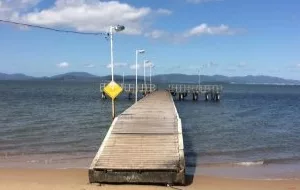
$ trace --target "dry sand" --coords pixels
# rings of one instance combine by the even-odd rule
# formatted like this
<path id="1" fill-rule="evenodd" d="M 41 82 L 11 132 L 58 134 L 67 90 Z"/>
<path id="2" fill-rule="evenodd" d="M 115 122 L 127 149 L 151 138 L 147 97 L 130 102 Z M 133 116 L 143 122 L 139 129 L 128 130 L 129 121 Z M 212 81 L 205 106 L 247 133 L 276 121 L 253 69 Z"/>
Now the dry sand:
<path id="1" fill-rule="evenodd" d="M 280 180 L 275 181 L 267 180 L 250 180 L 232 179 L 228 179 L 204 176 L 195 176 L 190 185 L 184 186 L 177 186 L 173 188 L 161 186 L 139 185 L 110 185 L 88 184 L 88 174 L 87 170 L 81 169 L 64 169 L 66 170 L 53 169 L 0 169 L 0 190 L 96 190 L 107 189 L 112 190 L 117 189 L 134 190 L 139 189 L 143 190 L 147 189 L 151 190 L 158 189 L 189 189 L 212 190 L 264 190 L 268 189 L 277 190 L 300 190 L 300 180 Z"/>

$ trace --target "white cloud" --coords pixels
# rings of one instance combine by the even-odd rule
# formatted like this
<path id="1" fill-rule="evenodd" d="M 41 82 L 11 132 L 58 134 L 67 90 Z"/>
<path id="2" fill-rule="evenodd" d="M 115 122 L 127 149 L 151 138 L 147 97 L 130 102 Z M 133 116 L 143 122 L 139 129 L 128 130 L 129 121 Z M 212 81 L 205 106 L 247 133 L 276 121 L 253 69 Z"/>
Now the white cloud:
<path id="1" fill-rule="evenodd" d="M 202 3 L 213 2 L 224 1 L 222 0 L 186 0 L 186 2 L 191 3 L 197 4 Z"/>
<path id="2" fill-rule="evenodd" d="M 9 19 L 11 18 L 18 17 L 19 14 L 24 12 L 31 8 L 32 8 L 40 2 L 40 0 L 0 0 L 0 18 L 5 19 Z"/>
<path id="3" fill-rule="evenodd" d="M 125 26 L 125 30 L 121 33 L 128 34 L 143 34 L 145 29 L 152 26 L 145 24 L 147 20 L 154 15 L 170 15 L 172 11 L 165 9 L 152 9 L 149 7 L 138 7 L 125 3 L 117 1 L 80 0 L 56 0 L 54 4 L 48 8 L 40 10 L 32 10 L 33 6 L 37 4 L 40 0 L 14 0 L 19 3 L 5 3 L 4 7 L 2 2 L 0 10 L 0 17 L 2 12 L 9 10 L 9 14 L 5 14 L 5 18 L 11 20 L 23 22 L 31 24 L 53 27 L 62 27 L 74 29 L 83 32 L 108 32 L 110 26 L 121 24 Z M 15 2 L 7 0 L 3 2 Z"/>
<path id="4" fill-rule="evenodd" d="M 293 63 L 291 64 L 287 64 L 286 67 L 288 70 L 293 71 L 297 71 L 297 73 L 300 69 L 300 63 L 295 63 L 297 64 Z"/>
<path id="5" fill-rule="evenodd" d="M 223 24 L 219 26 L 209 26 L 205 23 L 203 23 L 187 31 L 184 35 L 186 37 L 198 36 L 203 35 L 231 35 L 236 34 L 237 30 L 233 29 L 232 29 L 228 26 Z"/>
<path id="6" fill-rule="evenodd" d="M 130 65 L 130 69 L 135 70 L 136 68 L 136 64 L 132 64 L 134 65 Z M 141 65 L 140 67 L 140 64 L 137 64 L 137 69 L 140 69 Z"/>
<path id="7" fill-rule="evenodd" d="M 167 9 L 163 9 L 161 8 L 157 10 L 157 13 L 160 14 L 167 15 L 171 15 L 172 13 L 172 11 Z"/>
<path id="8" fill-rule="evenodd" d="M 67 27 L 74 28 L 79 31 L 100 32 L 107 32 L 110 25 L 114 25 L 123 24 L 126 28 L 122 33 L 131 34 L 140 34 L 142 31 L 142 22 L 145 17 L 151 13 L 151 9 L 142 7 L 143 8 L 136 8 L 127 4 L 116 1 L 103 2 L 83 0 L 73 0 L 67 1 L 61 0 L 57 0 L 54 7 L 37 12 L 32 12 L 22 16 L 20 20 L 33 24 L 51 26 L 62 26 Z"/>
<path id="9" fill-rule="evenodd" d="M 57 63 L 57 67 L 62 68 L 66 68 L 70 66 L 70 64 L 66 62 L 62 62 L 58 64 Z"/>
<path id="10" fill-rule="evenodd" d="M 212 62 L 210 62 L 203 66 L 208 67 L 218 66 L 218 64 L 214 62 L 210 61 Z"/>
<path id="11" fill-rule="evenodd" d="M 144 36 L 155 40 L 159 40 L 168 42 L 175 43 L 175 44 L 180 43 L 184 41 L 186 41 L 186 37 L 184 37 L 184 35 L 180 33 L 172 33 L 162 30 L 152 30 L 151 32 L 145 33 L 145 35 Z"/>
<path id="12" fill-rule="evenodd" d="M 94 68 L 96 66 L 92 64 L 87 64 L 83 66 L 86 66 L 84 67 L 90 68 Z"/>
<path id="13" fill-rule="evenodd" d="M 268 69 L 268 72 L 271 73 L 277 73 L 281 71 L 281 69 L 279 68 L 274 68 L 276 67 Z"/>
<path id="14" fill-rule="evenodd" d="M 235 67 L 230 66 L 232 67 L 226 67 L 225 70 L 229 72 L 236 72 L 237 70 L 237 68 Z"/>
<path id="15" fill-rule="evenodd" d="M 222 24 L 218 26 L 210 26 L 205 23 L 203 23 L 188 30 L 182 33 L 172 33 L 162 30 L 153 30 L 150 32 L 144 34 L 145 37 L 167 41 L 175 43 L 180 43 L 185 41 L 189 38 L 197 36 L 208 35 L 232 35 L 237 34 L 245 30 L 229 28 L 229 26 Z"/>
<path id="16" fill-rule="evenodd" d="M 0 3 L 0 11 L 8 11 L 21 10 L 25 10 L 32 7 L 36 5 L 41 1 L 39 0 L 1 0 Z"/>
<path id="17" fill-rule="evenodd" d="M 149 7 L 136 7 L 127 3 L 116 1 L 81 0 L 56 0 L 54 4 L 47 8 L 39 10 L 34 10 L 36 5 L 42 0 L 0 0 L 1 4 L 0 9 L 0 18 L 32 24 L 53 27 L 57 27 L 68 28 L 84 32 L 108 32 L 109 26 L 114 25 L 121 24 L 125 26 L 124 34 L 133 34 L 137 35 L 142 34 L 147 37 L 152 39 L 168 41 L 174 43 L 179 43 L 185 41 L 189 37 L 205 35 L 231 35 L 236 34 L 239 30 L 233 29 L 226 25 L 214 26 L 209 26 L 204 23 L 197 26 L 184 32 L 178 33 L 168 32 L 163 30 L 151 29 L 149 19 L 157 18 L 152 15 L 168 15 L 173 14 L 171 10 L 161 8 L 157 9 L 152 9 Z M 212 0 L 188 0 L 186 1 L 201 2 L 207 2 Z"/>
<path id="18" fill-rule="evenodd" d="M 247 63 L 245 62 L 241 62 L 237 64 L 237 67 L 243 67 L 247 66 Z"/>
<path id="19" fill-rule="evenodd" d="M 114 68 L 117 67 L 125 67 L 129 64 L 125 63 L 114 63 Z M 111 68 L 111 64 L 109 64 L 105 66 L 108 68 Z"/>
<path id="20" fill-rule="evenodd" d="M 145 34 L 146 37 L 151 37 L 149 38 L 157 39 L 165 36 L 168 35 L 167 32 L 166 32 L 162 30 L 153 30 L 153 31 L 146 33 Z"/>

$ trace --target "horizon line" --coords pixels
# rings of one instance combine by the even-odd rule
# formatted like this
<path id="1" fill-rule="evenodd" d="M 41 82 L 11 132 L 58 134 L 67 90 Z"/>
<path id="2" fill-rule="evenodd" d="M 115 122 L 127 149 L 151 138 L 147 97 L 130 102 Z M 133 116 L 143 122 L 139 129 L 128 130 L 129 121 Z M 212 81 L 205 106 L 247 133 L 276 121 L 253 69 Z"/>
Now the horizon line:
<path id="1" fill-rule="evenodd" d="M 112 75 L 110 74 L 104 75 L 100 75 L 92 74 L 88 72 L 80 71 L 70 71 L 72 72 L 67 72 L 59 74 L 55 74 L 51 76 L 34 76 L 23 73 L 11 73 L 11 74 L 0 72 L 0 74 L 11 75 L 19 75 L 17 74 L 28 76 L 26 77 L 39 78 L 50 78 L 55 76 L 68 74 L 75 73 L 83 73 L 95 76 L 96 77 L 108 77 Z M 201 74 L 200 73 L 200 77 L 203 76 L 213 77 L 215 76 L 234 77 L 245 77 L 249 76 L 256 77 L 262 77 L 260 76 L 267 77 L 271 77 L 280 79 L 289 80 L 300 82 L 300 79 L 291 79 L 275 76 L 259 74 L 260 75 L 247 74 L 249 75 L 239 75 L 231 76 L 219 74 L 209 75 Z M 165 75 L 176 75 L 195 76 L 199 76 L 199 75 L 195 74 L 176 73 L 166 73 L 162 74 L 158 74 L 152 75 L 152 77 L 156 76 Z M 122 77 L 122 74 L 114 74 L 114 76 L 118 76 Z M 129 74 L 131 75 L 124 75 L 124 77 L 129 76 L 136 76 L 133 74 Z M 143 75 L 138 75 L 138 77 L 143 77 Z M 148 78 L 149 76 L 150 75 L 145 76 Z"/>

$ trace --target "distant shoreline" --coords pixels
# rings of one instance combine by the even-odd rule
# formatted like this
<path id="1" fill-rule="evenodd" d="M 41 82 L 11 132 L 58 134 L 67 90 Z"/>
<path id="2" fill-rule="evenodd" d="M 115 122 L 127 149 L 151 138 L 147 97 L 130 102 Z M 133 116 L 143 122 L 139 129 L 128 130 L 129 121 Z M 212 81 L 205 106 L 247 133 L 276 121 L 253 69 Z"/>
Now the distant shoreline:
<path id="1" fill-rule="evenodd" d="M 295 80 L 285 79 L 277 77 L 260 75 L 256 76 L 251 75 L 243 76 L 235 76 L 213 75 L 212 76 L 206 75 L 200 75 L 200 79 L 201 83 L 205 83 L 212 84 L 210 83 L 233 84 L 264 84 L 287 85 L 300 85 L 300 80 Z M 0 80 L 9 80 L 24 81 L 22 80 L 31 81 L 37 81 L 35 80 L 44 81 L 93 81 L 97 82 L 102 81 L 108 81 L 112 79 L 110 75 L 103 76 L 99 76 L 93 75 L 89 73 L 83 72 L 71 72 L 58 75 L 47 77 L 38 77 L 28 76 L 24 74 L 10 74 L 0 73 Z M 159 74 L 152 76 L 152 83 L 184 83 L 188 84 L 193 83 L 199 83 L 199 75 L 174 74 Z M 135 75 L 125 75 L 124 77 L 125 81 L 130 81 L 135 82 Z M 115 81 L 122 81 L 123 77 L 120 75 L 115 75 Z M 144 77 L 139 74 L 138 79 L 142 83 Z M 149 81 L 149 76 L 146 76 L 146 80 Z"/>
<path id="2" fill-rule="evenodd" d="M 109 80 L 102 81 L 100 80 L 64 80 L 46 79 L 36 79 L 18 80 L 6 80 L 0 79 L 0 82 L 88 82 L 101 83 L 105 83 L 109 81 Z M 213 85 L 211 84 L 218 85 L 262 85 L 281 86 L 300 86 L 300 82 L 299 84 L 279 83 L 241 83 L 223 82 L 218 81 L 216 82 L 210 82 L 209 81 L 201 83 L 201 85 Z M 193 84 L 199 84 L 195 82 L 194 83 L 190 82 L 191 83 L 183 83 L 177 82 L 179 83 L 169 82 L 153 82 L 156 84 L 188 84 L 186 85 Z M 125 81 L 125 83 L 130 83 L 134 84 L 136 82 L 132 80 L 128 81 Z M 120 80 L 116 80 L 116 82 L 121 84 L 123 82 Z M 138 82 L 139 83 L 143 83 L 143 80 L 139 79 Z"/>
<path id="3" fill-rule="evenodd" d="M 295 161 L 296 162 L 287 163 L 284 159 L 281 162 L 269 163 L 264 164 L 264 161 L 258 161 L 250 162 L 244 161 L 233 163 L 199 163 L 195 166 L 191 166 L 187 161 L 186 175 L 204 176 L 225 177 L 229 179 L 263 180 L 285 180 L 296 179 L 300 181 L 300 169 L 299 162 Z M 18 168 L 19 171 L 34 170 L 87 170 L 89 167 L 96 152 L 90 152 L 83 154 L 48 154 L 50 153 L 42 154 L 34 154 L 0 155 L 0 173 L 4 169 Z M 188 154 L 185 158 L 189 159 Z"/>

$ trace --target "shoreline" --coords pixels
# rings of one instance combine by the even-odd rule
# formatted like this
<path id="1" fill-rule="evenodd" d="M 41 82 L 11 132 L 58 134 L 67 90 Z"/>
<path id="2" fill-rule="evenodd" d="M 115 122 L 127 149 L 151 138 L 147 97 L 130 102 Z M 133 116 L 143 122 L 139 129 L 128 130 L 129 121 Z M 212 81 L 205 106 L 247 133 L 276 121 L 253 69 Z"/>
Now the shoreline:
<path id="1" fill-rule="evenodd" d="M 270 164 L 266 165 L 262 164 L 250 164 L 246 161 L 245 164 L 227 164 L 221 163 L 203 164 L 199 163 L 194 166 L 190 167 L 187 164 L 186 171 L 186 175 L 205 176 L 210 176 L 231 179 L 259 180 L 300 180 L 300 163 L 286 164 Z M 18 156 L 0 157 L 0 170 L 6 169 L 33 170 L 57 170 L 88 169 L 93 158 L 93 154 L 82 156 L 84 155 L 68 155 L 68 156 L 59 154 L 51 155 L 30 155 Z"/>
<path id="2" fill-rule="evenodd" d="M 88 169 L 34 169 L 0 168 L 0 189 L 13 190 L 17 190 L 22 189 L 27 190 L 53 190 L 51 189 L 76 190 L 113 189 L 123 189 L 127 190 L 134 189 L 170 189 L 170 187 L 155 185 L 133 185 L 125 184 L 121 185 L 103 184 L 89 184 L 88 177 Z M 225 189 L 236 190 L 250 189 L 270 189 L 275 190 L 280 189 L 295 190 L 300 188 L 300 180 L 268 180 L 232 179 L 219 177 L 215 177 L 203 175 L 199 175 L 195 176 L 189 176 L 188 186 L 174 186 L 175 188 L 182 189 L 207 189 L 214 190 Z"/>

